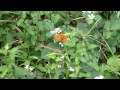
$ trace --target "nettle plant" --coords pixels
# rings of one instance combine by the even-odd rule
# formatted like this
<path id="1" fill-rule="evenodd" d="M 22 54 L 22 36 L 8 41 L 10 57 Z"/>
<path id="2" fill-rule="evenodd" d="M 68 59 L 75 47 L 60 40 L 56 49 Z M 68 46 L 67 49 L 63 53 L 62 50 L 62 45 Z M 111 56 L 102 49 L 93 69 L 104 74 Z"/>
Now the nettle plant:
<path id="1" fill-rule="evenodd" d="M 120 25 L 119 11 L 61 11 L 6 11 L 1 11 L 0 14 L 0 78 L 27 79 L 84 79 L 104 79 L 102 78 L 108 79 L 119 78 L 120 72 L 119 73 L 120 68 L 119 47 L 120 49 L 119 41 L 120 37 L 119 33 Z"/>

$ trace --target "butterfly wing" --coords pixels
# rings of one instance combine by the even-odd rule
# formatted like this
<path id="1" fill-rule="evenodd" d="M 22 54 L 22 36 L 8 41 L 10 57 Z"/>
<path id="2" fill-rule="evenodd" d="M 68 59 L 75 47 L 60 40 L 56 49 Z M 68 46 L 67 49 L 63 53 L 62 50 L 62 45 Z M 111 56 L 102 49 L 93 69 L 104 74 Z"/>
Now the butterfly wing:
<path id="1" fill-rule="evenodd" d="M 67 41 L 67 36 L 66 36 L 63 34 L 55 34 L 55 37 L 58 41 L 63 43 Z"/>

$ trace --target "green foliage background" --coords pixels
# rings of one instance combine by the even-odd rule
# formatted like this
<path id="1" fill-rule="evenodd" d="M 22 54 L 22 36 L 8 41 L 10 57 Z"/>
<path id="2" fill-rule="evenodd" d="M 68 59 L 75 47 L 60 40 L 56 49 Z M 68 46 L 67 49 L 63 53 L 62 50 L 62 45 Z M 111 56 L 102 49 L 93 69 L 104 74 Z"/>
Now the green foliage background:
<path id="1" fill-rule="evenodd" d="M 81 11 L 0 11 L 0 78 L 7 79 L 69 79 L 73 78 L 82 79 L 92 79 L 97 76 L 103 75 L 105 79 L 118 79 L 120 75 L 120 60 L 119 56 L 120 44 L 120 17 L 119 19 L 120 11 L 94 11 L 95 20 L 87 19 L 88 13 L 84 13 Z M 57 41 L 55 44 L 53 35 L 49 32 L 55 29 L 53 28 L 58 28 L 58 27 L 62 29 L 62 33 L 68 36 L 70 40 L 64 43 L 64 47 L 60 47 Z M 25 69 L 25 65 L 28 65 L 34 68 L 32 71 Z M 73 72 L 68 69 L 71 67 L 75 68 Z M 61 68 L 58 68 L 58 64 L 62 66 Z M 65 58 L 61 58 L 62 55 Z"/>

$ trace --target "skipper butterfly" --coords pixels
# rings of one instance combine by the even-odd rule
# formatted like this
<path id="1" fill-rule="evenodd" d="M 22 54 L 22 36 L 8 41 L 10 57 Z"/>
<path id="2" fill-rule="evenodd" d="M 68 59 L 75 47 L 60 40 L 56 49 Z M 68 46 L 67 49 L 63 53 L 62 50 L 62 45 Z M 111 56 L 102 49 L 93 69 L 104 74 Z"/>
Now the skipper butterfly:
<path id="1" fill-rule="evenodd" d="M 54 36 L 59 42 L 63 43 L 67 41 L 68 41 L 67 35 L 66 37 L 64 34 L 55 34 Z"/>

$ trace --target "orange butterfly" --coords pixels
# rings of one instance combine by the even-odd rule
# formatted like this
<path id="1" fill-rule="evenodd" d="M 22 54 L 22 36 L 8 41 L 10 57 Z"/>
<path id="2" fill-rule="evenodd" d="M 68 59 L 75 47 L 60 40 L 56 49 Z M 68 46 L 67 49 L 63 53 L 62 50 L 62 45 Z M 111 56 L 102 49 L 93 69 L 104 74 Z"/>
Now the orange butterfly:
<path id="1" fill-rule="evenodd" d="M 63 43 L 67 41 L 68 41 L 67 35 L 66 37 L 64 34 L 55 34 L 54 36 L 59 42 Z"/>

